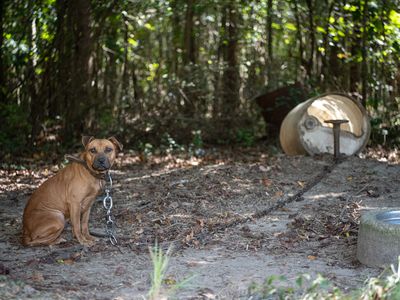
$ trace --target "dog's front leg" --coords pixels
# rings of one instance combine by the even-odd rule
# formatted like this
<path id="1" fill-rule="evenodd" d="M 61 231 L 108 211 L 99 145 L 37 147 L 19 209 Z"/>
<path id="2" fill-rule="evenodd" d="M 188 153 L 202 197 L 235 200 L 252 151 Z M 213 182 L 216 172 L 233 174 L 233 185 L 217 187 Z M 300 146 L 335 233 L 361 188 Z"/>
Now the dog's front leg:
<path id="1" fill-rule="evenodd" d="M 86 211 L 85 210 L 82 214 L 82 220 L 81 224 L 82 228 L 82 234 L 84 238 L 88 241 L 93 241 L 97 240 L 89 233 L 89 219 L 91 208 L 91 206 L 89 206 Z"/>
<path id="2" fill-rule="evenodd" d="M 78 203 L 71 203 L 70 206 L 70 217 L 72 228 L 73 233 L 77 240 L 78 240 L 80 244 L 84 245 L 88 244 L 88 241 L 86 241 L 82 234 L 81 227 L 81 209 L 79 201 Z"/>

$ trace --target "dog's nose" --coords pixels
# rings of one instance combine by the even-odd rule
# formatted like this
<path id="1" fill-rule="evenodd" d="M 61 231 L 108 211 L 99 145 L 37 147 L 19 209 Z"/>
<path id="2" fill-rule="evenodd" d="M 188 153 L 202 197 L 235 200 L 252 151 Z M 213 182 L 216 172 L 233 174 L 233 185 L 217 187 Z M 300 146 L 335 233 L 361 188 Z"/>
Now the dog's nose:
<path id="1" fill-rule="evenodd" d="M 102 156 L 97 156 L 93 163 L 93 167 L 98 170 L 104 170 L 110 168 L 110 164 L 107 158 L 108 157 Z"/>

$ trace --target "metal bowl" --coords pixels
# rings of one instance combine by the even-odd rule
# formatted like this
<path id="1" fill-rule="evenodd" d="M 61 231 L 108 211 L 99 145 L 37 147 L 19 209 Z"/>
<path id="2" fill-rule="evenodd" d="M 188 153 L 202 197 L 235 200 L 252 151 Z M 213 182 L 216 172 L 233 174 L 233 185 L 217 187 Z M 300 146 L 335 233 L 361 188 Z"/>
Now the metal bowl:
<path id="1" fill-rule="evenodd" d="M 392 211 L 388 211 L 382 212 L 377 214 L 376 217 L 377 220 L 387 224 L 400 225 L 400 210 L 394 210 Z"/>

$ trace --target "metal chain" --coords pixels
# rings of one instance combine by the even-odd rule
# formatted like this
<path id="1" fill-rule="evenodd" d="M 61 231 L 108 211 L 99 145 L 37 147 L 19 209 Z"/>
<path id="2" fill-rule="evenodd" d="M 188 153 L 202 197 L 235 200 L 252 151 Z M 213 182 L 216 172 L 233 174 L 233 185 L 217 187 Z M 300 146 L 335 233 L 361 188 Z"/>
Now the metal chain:
<path id="1" fill-rule="evenodd" d="M 111 244 L 115 246 L 117 246 L 118 242 L 116 238 L 115 222 L 114 222 L 111 210 L 113 206 L 113 200 L 111 195 L 112 183 L 112 179 L 109 171 L 108 170 L 107 174 L 109 185 L 108 187 L 107 185 L 107 181 L 106 179 L 105 196 L 103 200 L 103 206 L 106 210 L 106 222 L 105 231 L 108 237 Z"/>

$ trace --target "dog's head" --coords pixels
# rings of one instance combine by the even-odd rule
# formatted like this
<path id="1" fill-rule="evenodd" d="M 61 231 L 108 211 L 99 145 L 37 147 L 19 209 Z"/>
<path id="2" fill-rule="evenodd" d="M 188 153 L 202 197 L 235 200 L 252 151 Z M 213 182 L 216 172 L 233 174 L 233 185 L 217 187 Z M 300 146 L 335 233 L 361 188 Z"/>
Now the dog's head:
<path id="1" fill-rule="evenodd" d="M 111 137 L 107 139 L 97 139 L 92 136 L 82 136 L 82 142 L 85 148 L 85 150 L 83 154 L 83 158 L 86 162 L 88 167 L 97 173 L 103 173 L 111 168 L 119 151 L 121 151 L 123 147 L 122 145 L 115 137 Z"/>

